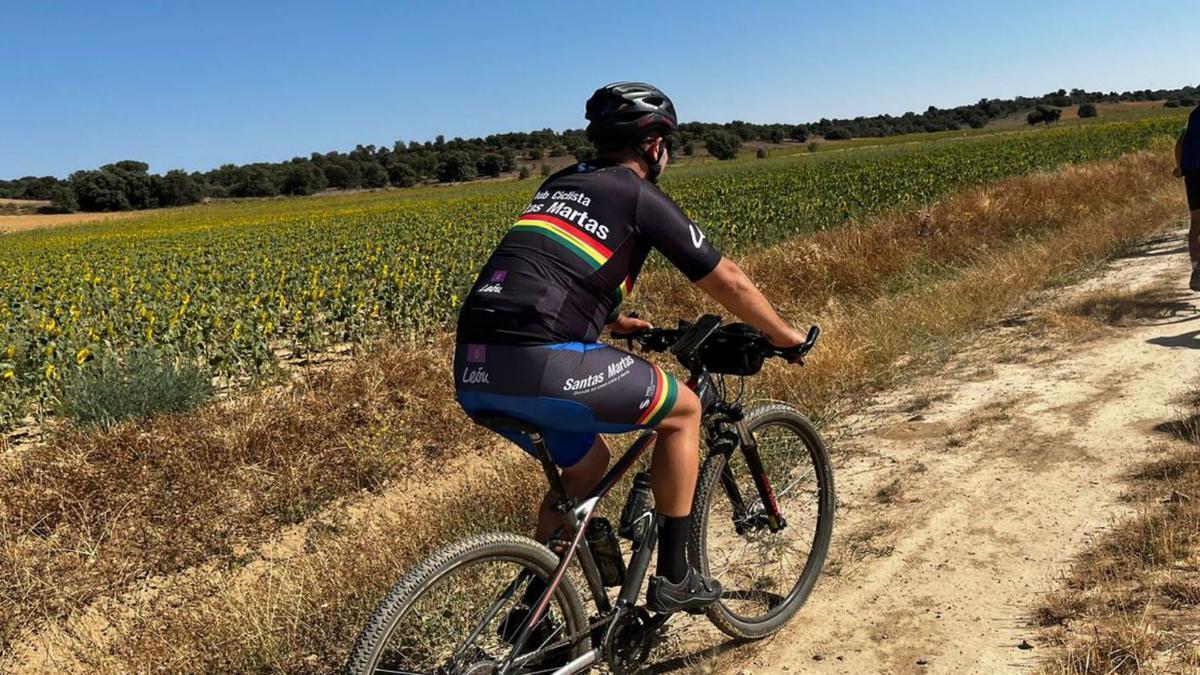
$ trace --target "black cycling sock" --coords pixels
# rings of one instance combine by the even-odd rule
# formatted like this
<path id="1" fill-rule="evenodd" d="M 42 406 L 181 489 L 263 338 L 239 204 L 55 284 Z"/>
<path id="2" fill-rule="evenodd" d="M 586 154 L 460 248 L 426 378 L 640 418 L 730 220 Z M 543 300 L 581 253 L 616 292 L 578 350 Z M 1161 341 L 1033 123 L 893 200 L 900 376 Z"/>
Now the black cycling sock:
<path id="1" fill-rule="evenodd" d="M 544 592 L 548 585 L 546 581 L 539 577 L 534 576 L 529 582 L 522 597 L 521 603 L 526 605 L 532 608 Z"/>
<path id="2" fill-rule="evenodd" d="M 665 577 L 670 583 L 678 583 L 686 577 L 688 570 L 688 565 L 686 557 L 686 542 L 691 523 L 691 516 L 677 517 L 670 517 L 659 514 L 661 523 L 658 535 L 657 575 Z"/>

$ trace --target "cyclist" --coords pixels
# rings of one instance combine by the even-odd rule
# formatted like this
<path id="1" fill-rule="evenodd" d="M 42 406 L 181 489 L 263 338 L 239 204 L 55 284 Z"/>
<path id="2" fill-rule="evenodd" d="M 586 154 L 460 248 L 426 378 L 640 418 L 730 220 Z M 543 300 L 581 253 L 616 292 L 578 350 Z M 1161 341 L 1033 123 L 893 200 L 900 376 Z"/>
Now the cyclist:
<path id="1" fill-rule="evenodd" d="M 1175 153 L 1177 164 L 1175 175 L 1184 179 L 1190 215 L 1190 227 L 1188 241 L 1192 272 L 1190 278 L 1190 288 L 1195 291 L 1200 291 L 1200 105 L 1190 115 L 1186 128 L 1176 144 Z"/>
<path id="2" fill-rule="evenodd" d="M 647 607 L 660 612 L 698 609 L 719 599 L 722 587 L 687 563 L 685 551 L 699 461 L 700 402 L 694 393 L 666 372 L 636 356 L 596 342 L 605 326 L 619 333 L 650 327 L 646 322 L 618 312 L 651 249 L 658 250 L 693 283 L 735 315 L 762 331 L 776 347 L 800 345 L 804 337 L 784 321 L 736 264 L 721 255 L 705 235 L 655 184 L 670 159 L 668 136 L 678 128 L 673 102 L 659 89 L 643 83 L 619 82 L 597 89 L 586 104 L 587 134 L 597 150 L 597 160 L 569 166 L 548 178 L 482 268 L 459 313 L 454 370 L 457 398 L 467 414 L 504 414 L 539 426 L 571 496 L 583 495 L 600 480 L 611 458 L 601 434 L 655 427 L 658 437 L 651 461 L 652 491 L 661 525 L 656 573 L 647 586 Z M 561 523 L 548 494 L 539 509 L 536 539 L 546 543 Z M 527 588 L 524 602 L 531 603 L 546 588 L 540 581 Z M 522 434 L 505 434 L 532 455 L 535 450 Z"/>

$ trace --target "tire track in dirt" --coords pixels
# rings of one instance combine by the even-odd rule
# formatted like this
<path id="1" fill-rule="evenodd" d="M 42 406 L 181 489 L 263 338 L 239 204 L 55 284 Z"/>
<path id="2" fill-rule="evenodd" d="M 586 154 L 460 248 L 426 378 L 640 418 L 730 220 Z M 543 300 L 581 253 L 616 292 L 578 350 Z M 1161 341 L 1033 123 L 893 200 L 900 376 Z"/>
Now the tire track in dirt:
<path id="1" fill-rule="evenodd" d="M 1057 331 L 1038 330 L 1027 314 L 1003 322 L 936 375 L 890 393 L 836 426 L 830 444 L 835 456 L 845 458 L 836 472 L 840 511 L 826 574 L 801 614 L 776 637 L 741 654 L 729 653 L 710 664 L 720 671 L 849 673 L 1000 672 L 1036 668 L 1040 649 L 1029 613 L 1091 536 L 1122 513 L 1123 476 L 1145 458 L 1159 440 L 1151 427 L 1172 416 L 1174 403 L 1194 387 L 1195 362 L 1200 348 L 1200 301 L 1186 287 L 1188 267 L 1182 232 L 1174 232 L 1109 265 L 1101 275 L 1043 298 L 1054 305 L 1096 290 L 1164 286 L 1171 291 L 1174 315 L 1079 342 Z"/>

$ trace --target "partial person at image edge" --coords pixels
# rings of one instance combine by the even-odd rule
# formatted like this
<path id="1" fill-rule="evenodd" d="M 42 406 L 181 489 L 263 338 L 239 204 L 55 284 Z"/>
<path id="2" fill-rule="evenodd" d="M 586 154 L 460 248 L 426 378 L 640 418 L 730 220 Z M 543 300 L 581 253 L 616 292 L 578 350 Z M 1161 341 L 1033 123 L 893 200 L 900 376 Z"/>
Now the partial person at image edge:
<path id="1" fill-rule="evenodd" d="M 1186 128 L 1176 143 L 1175 154 L 1177 164 L 1175 175 L 1184 179 L 1190 213 L 1190 228 L 1188 236 L 1188 245 L 1192 269 L 1190 280 L 1190 288 L 1194 291 L 1200 291 L 1200 105 L 1190 115 Z"/>

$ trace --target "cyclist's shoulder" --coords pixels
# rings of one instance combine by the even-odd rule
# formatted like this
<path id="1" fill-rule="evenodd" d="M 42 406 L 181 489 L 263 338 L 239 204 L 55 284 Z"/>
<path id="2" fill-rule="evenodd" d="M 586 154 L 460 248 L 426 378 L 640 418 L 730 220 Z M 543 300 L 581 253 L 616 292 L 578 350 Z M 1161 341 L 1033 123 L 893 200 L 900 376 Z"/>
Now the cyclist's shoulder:
<path id="1" fill-rule="evenodd" d="M 548 177 L 543 183 L 543 187 L 560 182 L 566 182 L 600 184 L 606 184 L 635 187 L 638 183 L 642 182 L 632 170 L 625 166 L 617 165 L 594 164 L 585 162 L 581 162 L 566 166 Z"/>

